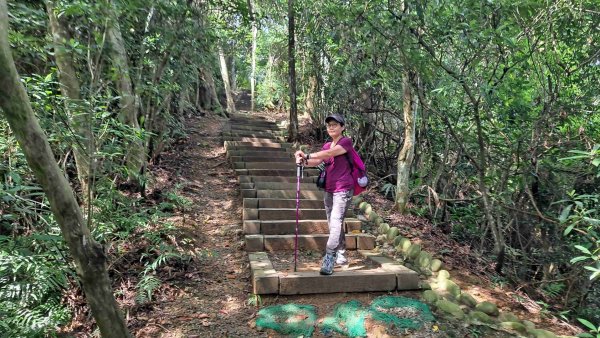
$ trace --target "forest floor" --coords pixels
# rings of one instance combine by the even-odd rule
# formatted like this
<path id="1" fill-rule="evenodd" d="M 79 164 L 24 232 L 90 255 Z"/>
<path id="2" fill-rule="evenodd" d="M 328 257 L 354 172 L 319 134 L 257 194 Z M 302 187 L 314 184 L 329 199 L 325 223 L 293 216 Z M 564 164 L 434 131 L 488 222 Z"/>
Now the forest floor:
<path id="1" fill-rule="evenodd" d="M 234 172 L 227 160 L 220 133 L 227 120 L 213 115 L 191 116 L 185 121 L 187 137 L 170 148 L 163 154 L 159 165 L 150 168 L 155 178 L 151 185 L 154 192 L 170 191 L 188 199 L 192 203 L 182 211 L 177 211 L 165 221 L 175 224 L 178 235 L 171 239 L 174 244 L 192 248 L 197 257 L 184 265 L 166 266 L 161 272 L 163 283 L 151 301 L 138 306 L 125 291 L 119 303 L 127 309 L 127 320 L 130 329 L 136 337 L 279 337 L 275 331 L 259 331 L 254 322 L 261 307 L 277 304 L 310 304 L 316 307 L 319 318 L 330 314 L 336 304 L 357 300 L 367 305 L 376 297 L 388 294 L 420 299 L 421 292 L 368 293 L 351 293 L 287 296 L 262 296 L 257 307 L 252 294 L 248 256 L 243 247 L 242 220 L 242 202 Z M 534 322 L 538 328 L 543 328 L 562 335 L 572 335 L 577 333 L 573 327 L 553 317 L 527 296 L 501 283 L 494 283 L 490 277 L 493 267 L 481 259 L 474 258 L 480 255 L 448 238 L 440 229 L 434 227 L 424 218 L 398 215 L 391 211 L 392 203 L 380 195 L 375 188 L 364 193 L 365 199 L 373 205 L 378 214 L 388 219 L 390 224 L 400 227 L 404 235 L 421 244 L 424 249 L 442 256 L 446 267 L 461 289 L 469 292 L 479 301 L 488 300 L 496 303 L 502 311 L 509 311 L 521 318 Z M 407 332 L 403 337 L 507 337 L 508 333 L 495 331 L 486 327 L 468 326 L 462 322 L 443 319 L 436 316 L 436 326 L 426 326 L 420 331 Z M 263 113 L 270 120 L 285 120 L 285 114 L 275 112 Z M 379 327 L 369 332 L 369 337 L 386 337 Z M 314 337 L 337 337 L 330 332 L 325 333 L 315 330 Z M 311 140 L 304 123 L 302 129 L 305 142 Z M 131 291 L 133 287 L 129 285 L 122 288 Z"/>

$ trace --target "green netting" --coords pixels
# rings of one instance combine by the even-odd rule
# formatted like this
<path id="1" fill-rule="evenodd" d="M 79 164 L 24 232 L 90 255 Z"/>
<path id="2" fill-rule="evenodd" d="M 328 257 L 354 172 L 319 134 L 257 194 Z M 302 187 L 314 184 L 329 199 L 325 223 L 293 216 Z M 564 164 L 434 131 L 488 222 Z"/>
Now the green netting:
<path id="1" fill-rule="evenodd" d="M 358 300 L 352 300 L 335 306 L 332 314 L 323 318 L 319 326 L 324 335 L 334 332 L 352 337 L 362 337 L 367 335 L 365 320 L 369 319 L 381 323 L 387 327 L 394 327 L 400 329 L 420 329 L 424 323 L 433 321 L 434 317 L 427 305 L 414 299 L 396 296 L 380 296 L 372 301 L 370 306 L 363 306 Z M 315 327 L 317 317 L 315 307 L 311 305 L 301 305 L 293 304 L 268 306 L 260 310 L 256 321 L 257 327 L 273 329 L 281 334 L 307 337 L 312 335 Z"/>
<path id="2" fill-rule="evenodd" d="M 352 337 L 361 337 L 367 335 L 365 324 L 365 320 L 369 318 L 375 321 L 380 322 L 387 326 L 394 326 L 401 329 L 420 329 L 425 322 L 429 322 L 435 320 L 429 308 L 426 304 L 410 298 L 390 296 L 381 296 L 372 301 L 370 307 L 363 307 L 360 302 L 353 300 L 346 303 L 339 304 L 335 306 L 333 314 L 325 318 L 321 325 L 321 330 L 326 333 L 333 331 Z"/>
<path id="3" fill-rule="evenodd" d="M 301 305 L 293 304 L 275 305 L 263 308 L 258 313 L 258 317 L 256 320 L 256 327 L 272 329 L 282 334 L 298 336 L 311 336 L 314 330 L 317 316 L 315 307 L 311 305 Z"/>

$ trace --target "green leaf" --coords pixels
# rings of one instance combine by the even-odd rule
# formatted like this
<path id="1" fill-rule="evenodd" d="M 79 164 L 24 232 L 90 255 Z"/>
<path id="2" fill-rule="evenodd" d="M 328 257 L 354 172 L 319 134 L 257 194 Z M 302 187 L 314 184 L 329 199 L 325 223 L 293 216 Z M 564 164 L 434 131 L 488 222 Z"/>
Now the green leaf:
<path id="1" fill-rule="evenodd" d="M 583 324 L 583 325 L 592 330 L 596 330 L 596 328 L 592 323 L 585 319 L 581 318 L 577 318 L 577 320 Z"/>
<path id="2" fill-rule="evenodd" d="M 563 234 L 565 236 L 569 234 L 575 226 L 575 224 L 572 224 L 566 228 Z"/>
<path id="3" fill-rule="evenodd" d="M 589 259 L 589 257 L 587 256 L 580 256 L 576 257 L 570 260 L 571 263 L 575 263 Z"/>
<path id="4" fill-rule="evenodd" d="M 569 204 L 568 206 L 564 208 L 560 215 L 559 219 L 560 223 L 564 223 L 567 219 L 573 206 L 573 204 Z M 568 232 L 565 233 L 565 234 L 566 235 Z M 572 230 L 572 227 L 571 228 Z"/>
<path id="5" fill-rule="evenodd" d="M 575 245 L 575 249 L 576 248 L 584 253 L 589 254 L 587 255 L 591 255 L 591 252 L 586 248 L 580 245 Z"/>

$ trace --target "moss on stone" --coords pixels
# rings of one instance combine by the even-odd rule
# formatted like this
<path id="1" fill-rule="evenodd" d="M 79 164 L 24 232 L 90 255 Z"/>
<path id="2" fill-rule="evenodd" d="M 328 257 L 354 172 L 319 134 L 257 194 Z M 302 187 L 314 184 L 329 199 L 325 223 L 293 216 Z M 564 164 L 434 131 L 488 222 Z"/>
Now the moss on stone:
<path id="1" fill-rule="evenodd" d="M 430 304 L 435 304 L 439 299 L 439 297 L 437 293 L 432 290 L 427 290 L 423 292 L 423 297 L 426 302 Z"/>
<path id="2" fill-rule="evenodd" d="M 524 334 L 527 332 L 527 328 L 522 323 L 515 321 L 505 321 L 498 324 L 501 328 L 513 330 L 522 334 Z"/>
<path id="3" fill-rule="evenodd" d="M 480 311 L 478 311 L 474 310 L 476 311 L 471 311 L 469 314 L 470 319 L 476 321 L 483 323 L 487 323 L 489 324 L 494 323 L 494 320 L 488 315 Z"/>
<path id="4" fill-rule="evenodd" d="M 451 315 L 455 318 L 459 319 L 463 319 L 464 317 L 464 313 L 460 307 L 460 306 L 456 304 L 444 299 L 440 299 L 435 303 L 437 308 L 442 311 Z"/>
<path id="5" fill-rule="evenodd" d="M 496 305 L 490 302 L 486 301 L 485 301 L 476 305 L 476 310 L 483 312 L 491 316 L 497 316 L 499 315 L 499 311 Z"/>
<path id="6" fill-rule="evenodd" d="M 443 262 L 441 260 L 437 259 L 432 259 L 430 265 L 430 270 L 434 272 L 435 272 L 439 271 L 442 267 L 443 266 Z"/>
<path id="7" fill-rule="evenodd" d="M 392 227 L 388 230 L 387 235 L 387 239 L 390 241 L 394 240 L 399 234 L 399 229 L 396 227 Z"/>
<path id="8" fill-rule="evenodd" d="M 457 299 L 460 303 L 469 307 L 469 308 L 473 308 L 477 305 L 477 301 L 476 300 L 473 296 L 468 293 L 464 293 L 463 291 L 457 298 Z"/>

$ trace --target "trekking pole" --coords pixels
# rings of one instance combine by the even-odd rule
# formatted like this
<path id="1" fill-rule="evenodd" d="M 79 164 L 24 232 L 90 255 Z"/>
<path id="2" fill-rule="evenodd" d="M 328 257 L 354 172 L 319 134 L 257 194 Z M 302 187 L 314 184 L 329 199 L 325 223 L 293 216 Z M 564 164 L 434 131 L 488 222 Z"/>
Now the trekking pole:
<path id="1" fill-rule="evenodd" d="M 298 240 L 298 233 L 299 215 L 300 193 L 300 180 L 303 175 L 303 166 L 301 163 L 297 163 L 297 178 L 296 201 L 296 215 L 295 234 L 294 257 L 294 272 L 298 271 L 297 270 L 297 262 Z"/>

